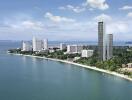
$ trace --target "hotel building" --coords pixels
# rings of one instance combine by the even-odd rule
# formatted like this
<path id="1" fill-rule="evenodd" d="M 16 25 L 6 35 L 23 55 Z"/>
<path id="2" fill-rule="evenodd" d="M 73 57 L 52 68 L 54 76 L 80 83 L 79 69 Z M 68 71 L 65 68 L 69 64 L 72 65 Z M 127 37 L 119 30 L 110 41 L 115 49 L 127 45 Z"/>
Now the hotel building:
<path id="1" fill-rule="evenodd" d="M 73 45 L 67 45 L 67 53 L 81 53 L 82 49 L 83 51 L 83 46 Z"/>
<path id="2" fill-rule="evenodd" d="M 87 58 L 92 56 L 94 51 L 92 50 L 82 50 L 81 57 L 83 57 Z"/>
<path id="3" fill-rule="evenodd" d="M 44 39 L 43 43 L 44 49 L 44 50 L 48 50 L 48 39 Z"/>
<path id="4" fill-rule="evenodd" d="M 24 42 L 23 40 L 22 47 L 22 51 L 31 51 L 32 49 L 32 47 L 29 42 Z"/>
<path id="5" fill-rule="evenodd" d="M 43 43 L 42 40 L 38 39 L 34 37 L 33 38 L 32 42 L 33 50 L 34 51 L 41 51 L 43 47 Z"/>
<path id="6" fill-rule="evenodd" d="M 104 22 L 98 22 L 98 48 L 99 60 L 104 61 L 106 60 L 106 42 L 105 37 L 106 39 L 105 34 L 105 27 Z"/>
<path id="7" fill-rule="evenodd" d="M 111 59 L 113 56 L 113 34 L 107 34 L 107 60 Z"/>

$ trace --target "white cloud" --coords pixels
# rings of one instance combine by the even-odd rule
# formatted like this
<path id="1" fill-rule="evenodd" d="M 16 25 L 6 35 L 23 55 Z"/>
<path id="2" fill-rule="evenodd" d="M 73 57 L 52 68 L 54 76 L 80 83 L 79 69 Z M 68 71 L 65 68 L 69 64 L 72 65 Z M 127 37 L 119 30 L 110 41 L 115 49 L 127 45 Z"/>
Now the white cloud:
<path id="1" fill-rule="evenodd" d="M 115 38 L 118 40 L 124 40 L 131 39 L 132 35 L 131 33 L 132 31 L 132 27 L 131 29 L 132 24 L 132 20 L 128 18 L 122 18 L 124 19 L 118 18 L 113 18 L 113 17 L 106 14 L 102 14 L 94 17 L 91 19 L 84 20 L 80 20 L 73 22 L 68 22 L 64 20 L 60 20 L 61 16 L 60 18 L 59 16 L 59 21 L 56 22 L 61 22 L 63 23 L 56 23 L 55 24 L 56 20 L 49 18 L 50 17 L 54 17 L 54 15 L 50 13 L 46 13 L 46 18 L 51 19 L 46 21 L 44 20 L 46 19 L 39 21 L 35 20 L 31 18 L 32 19 L 16 19 L 16 20 L 11 18 L 11 16 L 9 20 L 6 19 L 3 25 L 1 23 L 0 26 L 0 39 L 8 37 L 10 39 L 16 39 L 17 36 L 17 39 L 31 39 L 34 34 L 37 36 L 41 36 L 43 38 L 48 38 L 51 40 L 80 40 L 93 41 L 97 40 L 98 36 L 98 21 L 103 18 L 106 24 L 106 32 L 107 34 L 112 33 L 114 34 L 114 38 Z"/>
<path id="2" fill-rule="evenodd" d="M 22 29 L 25 30 L 23 29 L 36 30 L 43 30 L 44 28 L 43 24 L 42 23 L 38 21 L 25 20 L 23 21 L 19 21 L 15 23 L 8 23 L 8 26 L 14 29 Z"/>
<path id="3" fill-rule="evenodd" d="M 109 6 L 106 2 L 106 0 L 87 0 L 86 4 L 91 7 L 96 9 L 105 10 L 109 8 Z"/>
<path id="4" fill-rule="evenodd" d="M 48 11 L 45 15 L 45 18 L 47 18 L 52 21 L 55 22 L 75 22 L 75 20 L 73 19 L 60 16 L 55 16 L 49 12 Z"/>
<path id="5" fill-rule="evenodd" d="M 132 6 L 126 5 L 121 8 L 118 9 L 122 10 L 132 10 Z"/>
<path id="6" fill-rule="evenodd" d="M 3 21 L 0 25 L 0 39 L 7 39 L 20 40 L 22 39 L 27 40 L 31 39 L 34 34 L 35 34 L 39 35 L 44 33 L 46 30 L 44 23 L 30 19 L 29 21 L 29 19 L 23 20 L 13 19 L 11 18 L 4 21 L 3 19 Z"/>
<path id="7" fill-rule="evenodd" d="M 127 17 L 132 18 L 132 12 L 129 12 L 127 15 Z"/>
<path id="8" fill-rule="evenodd" d="M 128 23 L 118 21 L 115 23 L 116 22 L 107 23 L 106 32 L 107 33 L 114 33 L 115 34 L 120 33 L 121 36 L 121 33 L 127 33 L 129 31 L 128 26 L 129 28 Z"/>
<path id="9" fill-rule="evenodd" d="M 80 13 L 86 11 L 86 10 L 93 11 L 94 9 L 105 10 L 109 8 L 109 6 L 106 2 L 106 0 L 85 0 L 87 1 L 82 3 L 78 6 L 68 5 L 59 7 L 58 9 L 63 10 L 67 10 L 72 11 L 76 13 Z"/>
<path id="10" fill-rule="evenodd" d="M 105 14 L 101 14 L 101 15 L 95 17 L 94 19 L 95 21 L 99 21 L 110 22 L 112 20 L 111 16 Z"/>
<path id="11" fill-rule="evenodd" d="M 76 7 L 71 5 L 68 5 L 64 7 L 59 7 L 60 10 L 68 10 L 72 11 L 76 13 L 79 13 L 85 11 L 87 9 L 85 7 L 81 7 L 77 6 Z"/>
<path id="12" fill-rule="evenodd" d="M 112 33 L 116 34 L 118 33 L 122 34 L 120 33 L 127 33 L 132 31 L 132 29 L 129 27 L 132 25 L 131 21 L 127 20 L 121 20 L 123 21 L 116 19 L 115 19 L 110 16 L 105 14 L 100 14 L 102 15 L 96 16 L 97 17 L 93 18 L 93 21 L 96 21 L 96 23 L 99 21 L 104 21 L 106 26 L 106 32 L 107 34 Z"/>

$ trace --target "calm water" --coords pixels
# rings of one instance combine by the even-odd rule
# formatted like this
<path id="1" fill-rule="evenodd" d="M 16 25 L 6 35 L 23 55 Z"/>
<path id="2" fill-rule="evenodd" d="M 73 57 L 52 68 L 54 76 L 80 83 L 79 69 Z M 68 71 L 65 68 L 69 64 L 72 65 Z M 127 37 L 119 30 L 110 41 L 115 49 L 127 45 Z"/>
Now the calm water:
<path id="1" fill-rule="evenodd" d="M 94 71 L 68 64 L 41 59 L 19 56 L 7 55 L 4 51 L 9 48 L 12 47 L 16 47 L 20 45 L 18 42 L 18 44 L 14 43 L 7 43 L 4 45 L 0 45 L 0 96 L 0 100 L 132 100 L 132 82 L 110 75 L 104 74 Z"/>

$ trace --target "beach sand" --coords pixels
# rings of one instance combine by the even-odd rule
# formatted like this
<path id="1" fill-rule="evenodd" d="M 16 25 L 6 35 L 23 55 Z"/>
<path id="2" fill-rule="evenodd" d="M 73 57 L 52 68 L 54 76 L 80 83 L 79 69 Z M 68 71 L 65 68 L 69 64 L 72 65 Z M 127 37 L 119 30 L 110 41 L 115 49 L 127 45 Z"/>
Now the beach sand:
<path id="1" fill-rule="evenodd" d="M 126 75 L 117 73 L 118 72 L 107 71 L 109 70 L 100 69 L 94 66 L 89 66 L 77 63 L 65 60 L 63 60 L 51 58 L 42 57 L 30 55 L 17 54 L 13 54 L 14 55 L 17 55 L 29 57 L 40 58 L 48 60 L 61 62 L 74 65 L 78 66 L 89 69 L 101 72 L 109 74 L 123 78 L 127 80 L 132 81 L 132 78 L 131 78 Z M 8 53 L 11 54 L 13 53 Z"/>

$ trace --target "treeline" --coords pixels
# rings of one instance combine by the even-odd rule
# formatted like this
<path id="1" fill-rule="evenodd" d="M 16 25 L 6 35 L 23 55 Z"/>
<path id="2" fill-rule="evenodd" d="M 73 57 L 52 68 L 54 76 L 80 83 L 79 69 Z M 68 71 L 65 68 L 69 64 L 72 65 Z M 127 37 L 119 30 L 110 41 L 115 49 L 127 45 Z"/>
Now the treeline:
<path id="1" fill-rule="evenodd" d="M 111 60 L 103 61 L 99 61 L 98 59 L 98 55 L 96 50 L 94 54 L 92 57 L 88 58 L 82 58 L 76 61 L 78 63 L 84 64 L 86 65 L 95 66 L 99 68 L 112 71 L 116 71 L 123 74 L 128 75 L 132 77 L 132 72 L 118 70 L 121 68 L 122 68 L 122 64 L 125 64 L 132 63 L 132 50 L 125 47 L 126 48 L 114 48 L 113 51 L 114 55 L 113 53 L 113 58 L 109 59 Z"/>
<path id="2" fill-rule="evenodd" d="M 72 60 L 76 57 L 80 57 L 80 59 L 79 59 L 74 62 L 78 63 L 85 64 L 83 65 L 95 66 L 99 68 L 112 71 L 116 71 L 120 73 L 124 73 L 123 74 L 132 76 L 132 73 L 130 72 L 124 72 L 123 70 L 123 72 L 119 70 L 122 66 L 122 64 L 132 63 L 132 49 L 127 47 L 114 47 L 113 52 L 113 58 L 109 59 L 111 60 L 104 61 L 100 61 L 98 58 L 98 51 L 96 46 L 94 46 L 94 53 L 92 57 L 86 58 L 82 58 L 81 59 L 81 54 L 75 53 L 77 54 L 67 54 L 63 53 L 67 50 L 61 51 L 61 50 L 53 52 L 51 52 L 51 53 L 47 51 L 45 52 L 41 52 L 25 51 L 21 51 L 21 49 L 12 49 L 8 51 L 11 53 L 15 53 L 27 55 L 41 56 L 42 57 L 53 58 L 65 60 L 72 59 Z"/>

